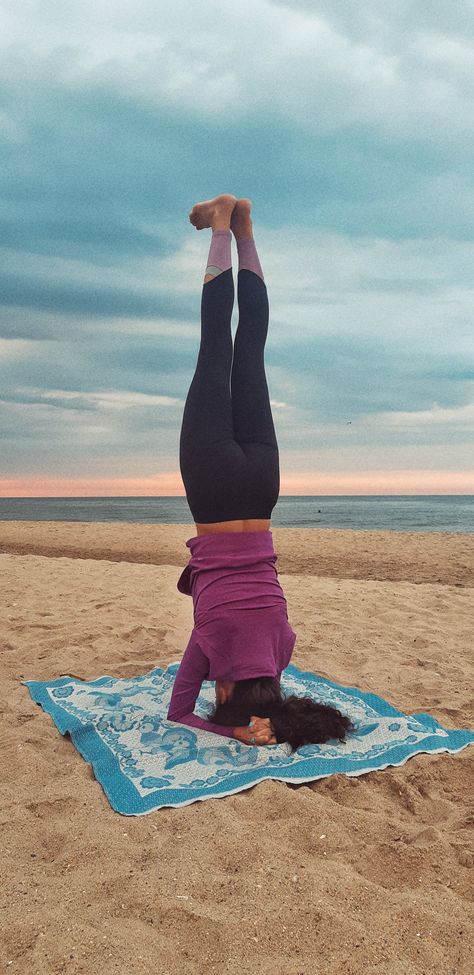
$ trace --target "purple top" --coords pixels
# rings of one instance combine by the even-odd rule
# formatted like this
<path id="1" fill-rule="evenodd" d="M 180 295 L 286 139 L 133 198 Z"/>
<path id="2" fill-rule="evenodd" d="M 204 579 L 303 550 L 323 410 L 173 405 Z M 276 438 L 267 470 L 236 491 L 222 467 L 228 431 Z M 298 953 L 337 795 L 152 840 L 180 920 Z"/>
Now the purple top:
<path id="1" fill-rule="evenodd" d="M 211 723 L 192 714 L 203 680 L 239 680 L 252 677 L 269 676 L 279 679 L 282 671 L 290 661 L 296 637 L 288 621 L 286 600 L 278 578 L 272 532 L 268 531 L 212 533 L 191 538 L 186 543 L 192 555 L 177 584 L 179 591 L 193 598 L 194 626 L 175 679 L 167 718 L 172 720 L 232 738 L 232 728 Z"/>

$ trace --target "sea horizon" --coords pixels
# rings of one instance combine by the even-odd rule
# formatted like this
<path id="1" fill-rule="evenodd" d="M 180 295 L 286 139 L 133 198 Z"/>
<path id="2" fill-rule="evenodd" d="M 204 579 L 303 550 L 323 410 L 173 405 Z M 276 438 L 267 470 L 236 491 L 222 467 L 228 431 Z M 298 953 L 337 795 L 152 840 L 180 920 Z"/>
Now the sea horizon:
<path id="1" fill-rule="evenodd" d="M 272 513 L 272 527 L 325 528 L 334 529 L 447 532 L 474 533 L 474 495 L 432 495 L 281 495 Z M 0 521 L 113 522 L 163 524 L 194 523 L 185 496 L 164 496 L 26 497 L 0 498 Z"/>

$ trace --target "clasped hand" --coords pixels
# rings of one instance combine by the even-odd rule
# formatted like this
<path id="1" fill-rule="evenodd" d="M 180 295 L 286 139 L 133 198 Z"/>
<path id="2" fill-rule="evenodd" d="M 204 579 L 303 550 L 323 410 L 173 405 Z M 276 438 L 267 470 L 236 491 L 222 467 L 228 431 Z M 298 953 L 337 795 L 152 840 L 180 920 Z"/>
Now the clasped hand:
<path id="1" fill-rule="evenodd" d="M 245 744 L 258 746 L 276 744 L 277 741 L 269 718 L 264 718 L 252 715 L 248 726 L 238 726 L 233 729 L 234 737 L 241 742 Z"/>

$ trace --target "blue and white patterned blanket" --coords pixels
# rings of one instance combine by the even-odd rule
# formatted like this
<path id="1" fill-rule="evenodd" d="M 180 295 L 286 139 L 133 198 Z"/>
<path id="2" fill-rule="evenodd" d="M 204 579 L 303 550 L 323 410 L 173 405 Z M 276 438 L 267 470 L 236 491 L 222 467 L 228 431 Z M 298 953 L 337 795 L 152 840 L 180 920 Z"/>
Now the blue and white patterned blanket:
<path id="1" fill-rule="evenodd" d="M 44 682 L 25 681 L 33 699 L 49 713 L 62 734 L 69 733 L 78 751 L 91 765 L 113 808 L 123 815 L 141 815 L 165 806 L 178 807 L 209 798 L 220 797 L 244 790 L 265 779 L 302 783 L 338 773 L 356 776 L 392 765 L 401 765 L 416 753 L 457 752 L 474 741 L 474 733 L 466 730 L 446 730 L 428 714 L 405 715 L 376 695 L 351 687 L 345 687 L 291 665 L 282 673 L 283 692 L 311 696 L 338 708 L 352 718 L 357 730 L 342 744 L 334 740 L 323 745 L 305 745 L 291 756 L 288 744 L 261 747 L 244 745 L 234 740 L 166 720 L 173 681 L 179 664 L 174 662 L 165 669 L 157 668 L 142 676 L 124 679 L 107 676 L 88 682 L 69 677 Z M 214 684 L 204 682 L 195 711 L 206 717 L 214 701 Z"/>

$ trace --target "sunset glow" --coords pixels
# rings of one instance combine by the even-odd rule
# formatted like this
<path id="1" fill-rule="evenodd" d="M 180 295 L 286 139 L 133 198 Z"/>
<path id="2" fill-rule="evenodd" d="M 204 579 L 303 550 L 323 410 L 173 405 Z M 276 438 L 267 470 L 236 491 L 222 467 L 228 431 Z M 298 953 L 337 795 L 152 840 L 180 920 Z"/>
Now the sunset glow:
<path id="1" fill-rule="evenodd" d="M 370 471 L 355 473 L 320 474 L 300 473 L 282 474 L 280 495 L 387 495 L 466 494 L 474 493 L 474 471 L 445 472 L 441 471 Z M 32 478 L 4 479 L 0 481 L 0 497 L 92 497 L 185 496 L 180 474 L 171 472 L 153 477 L 137 478 L 100 478 L 94 479 L 68 478 Z"/>

